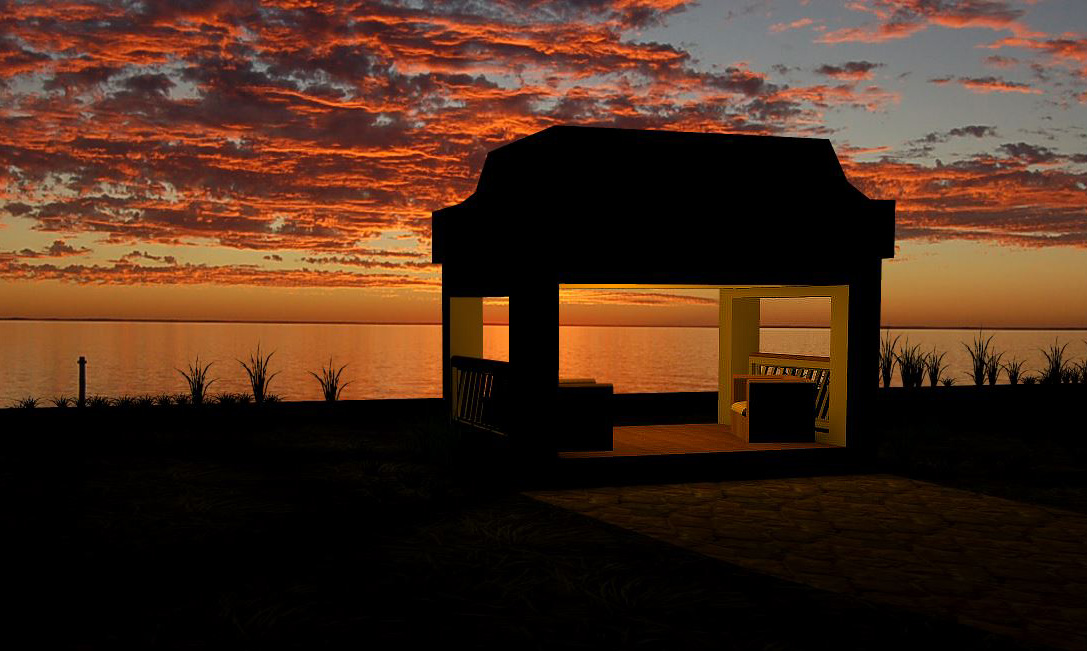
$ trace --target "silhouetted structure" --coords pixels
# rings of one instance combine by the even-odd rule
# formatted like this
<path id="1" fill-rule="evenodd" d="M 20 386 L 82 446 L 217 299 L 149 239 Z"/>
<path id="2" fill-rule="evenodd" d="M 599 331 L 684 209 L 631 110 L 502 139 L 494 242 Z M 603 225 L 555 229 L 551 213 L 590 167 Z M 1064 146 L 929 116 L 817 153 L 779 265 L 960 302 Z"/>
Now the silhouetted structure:
<path id="1" fill-rule="evenodd" d="M 554 449 L 558 427 L 559 288 L 719 288 L 721 299 L 719 422 L 729 423 L 732 375 L 747 372 L 748 356 L 758 352 L 759 297 L 829 296 L 831 300 L 832 329 L 829 428 L 818 440 L 839 445 L 864 446 L 868 412 L 875 398 L 880 309 L 881 262 L 894 254 L 894 201 L 870 200 L 847 181 L 829 140 L 559 126 L 525 137 L 489 152 L 474 193 L 462 203 L 433 212 L 433 261 L 442 265 L 444 396 L 452 399 L 451 356 L 482 357 L 482 297 L 510 297 L 510 362 L 504 421 L 512 440 L 543 450 Z"/>

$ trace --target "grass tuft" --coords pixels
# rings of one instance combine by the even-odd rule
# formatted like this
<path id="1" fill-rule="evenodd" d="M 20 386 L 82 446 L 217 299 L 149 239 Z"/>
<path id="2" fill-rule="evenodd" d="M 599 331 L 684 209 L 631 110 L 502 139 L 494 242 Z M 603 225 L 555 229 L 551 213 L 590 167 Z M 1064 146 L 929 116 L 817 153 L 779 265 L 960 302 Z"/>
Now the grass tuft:
<path id="1" fill-rule="evenodd" d="M 321 386 L 322 394 L 325 400 L 331 402 L 338 400 L 344 388 L 352 382 L 340 383 L 340 377 L 347 364 L 343 365 L 338 369 L 334 369 L 332 357 L 330 357 L 328 368 L 322 368 L 320 375 L 311 371 L 310 374 L 317 379 Z"/>
<path id="2" fill-rule="evenodd" d="M 920 345 L 909 347 L 908 337 L 901 347 L 900 352 L 895 354 L 895 360 L 899 366 L 903 387 L 918 387 L 922 386 L 926 363 L 926 355 L 922 353 Z"/>
<path id="3" fill-rule="evenodd" d="M 1049 346 L 1048 350 L 1042 348 L 1042 352 L 1046 359 L 1046 366 L 1040 371 L 1041 375 L 1039 379 L 1040 383 L 1045 384 L 1060 384 L 1065 378 L 1068 365 L 1068 360 L 1064 359 L 1065 350 L 1068 345 L 1067 343 L 1062 346 L 1058 346 L 1056 339 L 1054 344 Z"/>
<path id="4" fill-rule="evenodd" d="M 991 355 L 986 362 L 986 378 L 990 386 L 995 385 L 997 381 L 1000 369 L 1002 368 L 1000 361 L 1005 353 L 1002 352 L 1000 353 Z"/>
<path id="5" fill-rule="evenodd" d="M 1016 358 L 1012 358 L 1008 363 L 1004 364 L 1004 368 L 1010 385 L 1016 385 L 1019 383 L 1022 372 L 1022 368 L 1025 362 Z"/>
<path id="6" fill-rule="evenodd" d="M 954 385 L 955 381 L 954 378 L 948 377 L 944 377 L 941 381 L 942 385 L 946 387 L 950 387 Z"/>
<path id="7" fill-rule="evenodd" d="M 974 339 L 972 347 L 964 343 L 964 346 L 971 357 L 972 367 L 972 377 L 976 386 L 982 386 L 985 381 L 989 364 L 989 360 L 993 353 L 990 347 L 994 335 L 990 335 L 988 339 L 984 339 L 982 331 L 980 329 L 977 337 Z"/>
<path id="8" fill-rule="evenodd" d="M 128 395 L 123 395 L 112 400 L 113 406 L 121 408 L 130 408 L 136 406 L 136 398 Z"/>
<path id="9" fill-rule="evenodd" d="M 216 405 L 225 406 L 230 406 L 238 404 L 238 402 L 236 394 L 230 393 L 221 393 L 214 396 L 213 400 Z"/>
<path id="10" fill-rule="evenodd" d="M 887 330 L 886 337 L 881 339 L 879 359 L 879 367 L 883 382 L 883 387 L 889 387 L 891 383 L 894 366 L 896 362 L 896 358 L 895 349 L 900 336 L 896 336 L 893 342 L 890 338 L 890 332 Z"/>
<path id="11" fill-rule="evenodd" d="M 255 354 L 250 354 L 248 364 L 242 360 L 237 360 L 246 372 L 248 376 L 252 391 L 252 395 L 256 404 L 263 404 L 269 396 L 268 389 L 271 381 L 279 372 L 268 374 L 270 360 L 275 351 L 266 356 L 262 356 L 260 344 L 258 343 Z"/>
<path id="12" fill-rule="evenodd" d="M 74 405 L 76 401 L 72 398 L 67 396 L 60 396 L 54 397 L 51 401 L 54 406 L 60 408 L 66 408 Z"/>
<path id="13" fill-rule="evenodd" d="M 947 366 L 942 363 L 947 352 L 937 354 L 935 347 L 932 352 L 928 354 L 924 357 L 924 369 L 928 376 L 931 386 L 935 387 L 940 381 L 943 372 L 947 370 Z"/>
<path id="14" fill-rule="evenodd" d="M 87 398 L 87 406 L 91 408 L 103 408 L 110 407 L 113 403 L 109 397 L 98 395 L 94 395 Z"/>
<path id="15" fill-rule="evenodd" d="M 16 400 L 15 403 L 15 407 L 18 408 L 29 409 L 38 407 L 39 402 L 39 398 L 29 396 L 24 398 Z"/>
<path id="16" fill-rule="evenodd" d="M 194 405 L 202 405 L 207 395 L 207 391 L 210 386 L 216 379 L 209 380 L 207 377 L 208 371 L 214 362 L 201 366 L 197 355 L 196 361 L 188 365 L 188 372 L 176 369 L 185 379 L 189 388 L 189 402 Z"/>
<path id="17" fill-rule="evenodd" d="M 1034 375 L 1026 375 L 1021 378 L 1022 384 L 1027 385 L 1034 385 L 1038 383 L 1039 378 Z"/>
<path id="18" fill-rule="evenodd" d="M 144 394 L 134 398 L 135 406 L 142 408 L 146 408 L 154 406 L 156 403 L 156 399 L 153 395 Z"/>

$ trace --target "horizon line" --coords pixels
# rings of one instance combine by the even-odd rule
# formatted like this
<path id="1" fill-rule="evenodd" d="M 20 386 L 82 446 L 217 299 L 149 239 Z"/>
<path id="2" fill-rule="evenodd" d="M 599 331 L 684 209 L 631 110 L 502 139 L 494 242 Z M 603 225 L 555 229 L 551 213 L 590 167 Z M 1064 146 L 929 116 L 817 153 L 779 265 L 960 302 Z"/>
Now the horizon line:
<path id="1" fill-rule="evenodd" d="M 249 319 L 222 319 L 95 317 L 37 317 L 1 316 L 0 321 L 90 322 L 130 323 L 185 323 L 305 325 L 405 325 L 440 326 L 442 321 L 363 321 L 341 320 L 327 321 L 305 320 Z M 1078 326 L 1013 326 L 985 327 L 974 325 L 921 325 L 881 324 L 879 329 L 898 330 L 1039 330 L 1060 331 L 1087 330 L 1087 324 Z M 717 324 L 594 324 L 560 323 L 560 326 L 585 327 L 642 327 L 665 328 L 719 328 Z M 789 328 L 830 329 L 830 324 L 760 324 L 760 328 Z M 483 326 L 508 326 L 509 322 L 485 322 Z"/>

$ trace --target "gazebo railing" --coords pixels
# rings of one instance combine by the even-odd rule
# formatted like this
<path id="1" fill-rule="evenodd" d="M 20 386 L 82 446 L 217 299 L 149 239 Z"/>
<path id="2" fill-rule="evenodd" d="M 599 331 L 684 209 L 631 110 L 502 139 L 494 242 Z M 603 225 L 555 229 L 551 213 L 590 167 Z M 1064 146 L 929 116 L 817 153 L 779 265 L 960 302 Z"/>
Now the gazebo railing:
<path id="1" fill-rule="evenodd" d="M 791 375 L 810 379 L 815 385 L 815 402 L 814 407 L 815 429 L 819 431 L 829 431 L 830 358 L 822 356 L 809 356 L 762 352 L 749 356 L 750 370 L 751 374 L 776 375 Z"/>
<path id="2" fill-rule="evenodd" d="M 507 391 L 509 372 L 509 363 L 495 360 L 460 356 L 453 356 L 450 361 L 452 374 L 453 392 L 453 401 L 451 407 L 451 419 L 456 423 L 491 432 L 504 435 L 508 433 L 504 404 L 502 400 Z"/>

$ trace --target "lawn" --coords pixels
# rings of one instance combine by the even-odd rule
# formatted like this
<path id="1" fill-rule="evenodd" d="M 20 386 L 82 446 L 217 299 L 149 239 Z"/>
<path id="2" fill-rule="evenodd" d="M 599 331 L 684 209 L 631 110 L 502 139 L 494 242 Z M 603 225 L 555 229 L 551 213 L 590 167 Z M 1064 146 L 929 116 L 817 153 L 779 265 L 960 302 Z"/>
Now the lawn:
<path id="1" fill-rule="evenodd" d="M 435 416 L 407 411 L 400 417 L 348 425 L 274 420 L 219 432 L 212 417 L 200 428 L 137 420 L 113 432 L 7 431 L 8 446 L 0 457 L 8 590 L 18 603 L 8 606 L 11 640 L 30 634 L 33 648 L 299 648 L 419 645 L 524 648 L 752 648 L 756 649 L 957 647 L 964 648 L 1018 648 L 1008 641 L 948 622 L 891 609 L 743 570 L 522 496 L 500 459 L 462 453 Z"/>

